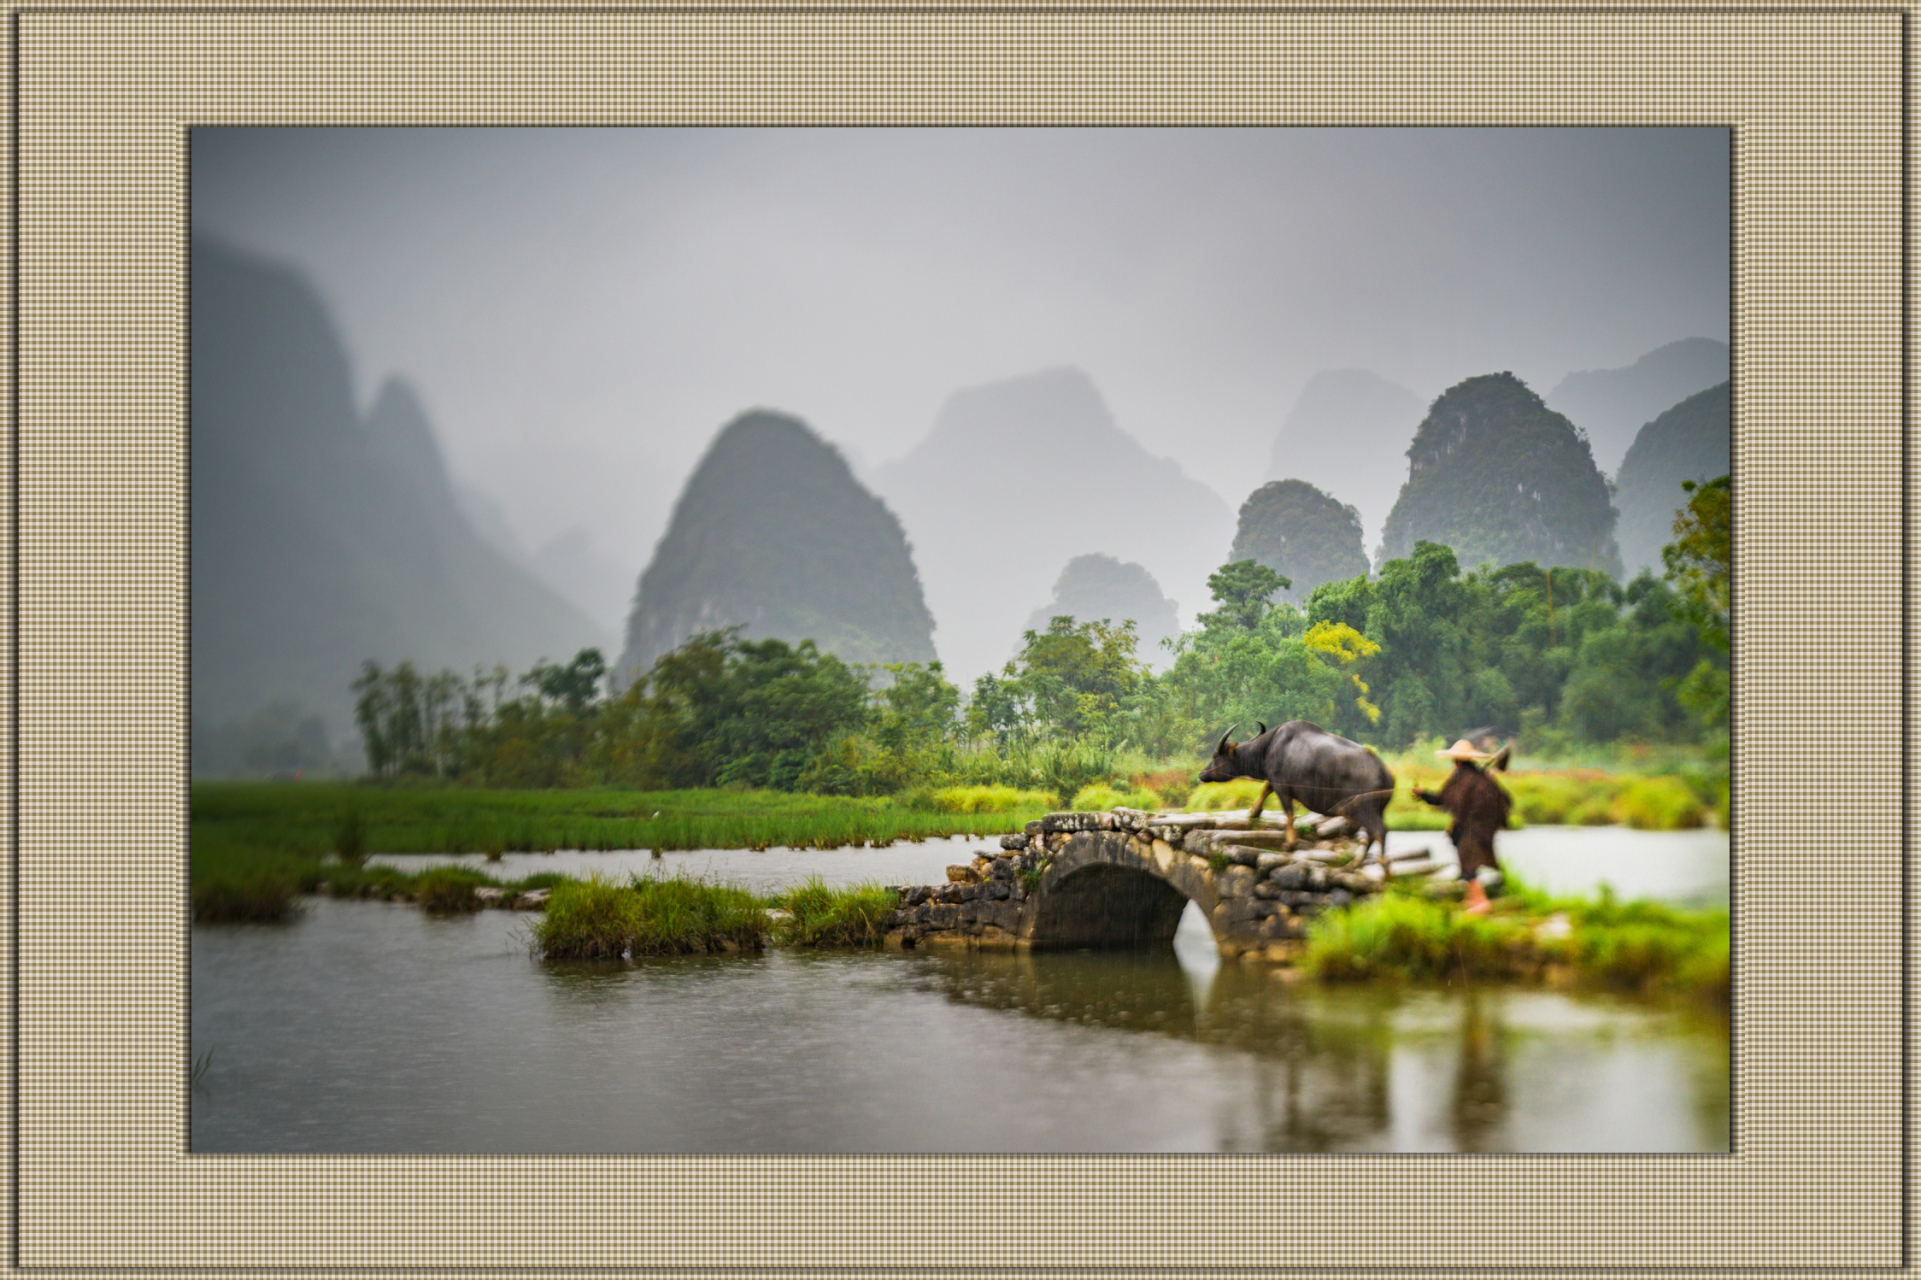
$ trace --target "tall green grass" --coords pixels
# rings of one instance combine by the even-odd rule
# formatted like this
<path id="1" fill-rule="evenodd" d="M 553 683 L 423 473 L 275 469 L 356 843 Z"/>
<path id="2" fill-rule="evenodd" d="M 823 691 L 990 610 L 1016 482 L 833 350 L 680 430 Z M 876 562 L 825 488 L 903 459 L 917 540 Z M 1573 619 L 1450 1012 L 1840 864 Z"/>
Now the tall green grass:
<path id="1" fill-rule="evenodd" d="M 899 905 L 899 896 L 877 882 L 868 881 L 841 888 L 832 888 L 817 876 L 812 876 L 780 897 L 779 906 L 790 914 L 778 927 L 780 939 L 790 944 L 811 947 L 878 946 L 884 938 L 887 918 Z"/>
<path id="2" fill-rule="evenodd" d="M 1450 902 L 1436 902 L 1405 890 L 1384 893 L 1347 909 L 1323 913 L 1310 923 L 1304 963 L 1308 971 L 1329 982 L 1392 978 L 1420 981 L 1493 981 L 1538 977 L 1559 966 L 1579 985 L 1646 995 L 1680 995 L 1725 1004 L 1730 990 L 1730 922 L 1726 909 L 1689 910 L 1647 901 L 1618 903 L 1607 890 L 1596 900 L 1555 899 L 1519 886 L 1484 916 L 1470 916 Z M 1547 933 L 1541 926 L 1555 916 L 1566 918 L 1566 934 Z"/>
<path id="3" fill-rule="evenodd" d="M 1160 798 L 1152 792 L 1131 787 L 1122 790 L 1105 783 L 1096 783 L 1084 787 L 1074 794 L 1068 806 L 1069 810 L 1082 812 L 1105 811 L 1121 806 L 1152 812 L 1160 807 Z"/>
<path id="4" fill-rule="evenodd" d="M 602 960 L 761 948 L 766 934 L 766 917 L 759 899 L 743 888 L 680 877 L 635 877 L 625 886 L 592 874 L 584 880 L 564 880 L 554 886 L 544 912 L 533 928 L 532 941 L 535 952 L 547 960 Z"/>

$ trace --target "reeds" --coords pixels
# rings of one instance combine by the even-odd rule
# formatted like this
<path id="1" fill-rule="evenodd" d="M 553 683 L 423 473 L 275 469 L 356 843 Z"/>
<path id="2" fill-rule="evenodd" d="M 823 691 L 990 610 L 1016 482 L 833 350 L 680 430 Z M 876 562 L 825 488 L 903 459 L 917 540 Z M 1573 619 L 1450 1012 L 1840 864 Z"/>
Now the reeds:
<path id="1" fill-rule="evenodd" d="M 1471 917 L 1452 902 L 1432 901 L 1410 892 L 1386 892 L 1347 909 L 1325 912 L 1310 923 L 1304 963 L 1308 971 L 1328 982 L 1390 978 L 1417 981 L 1493 981 L 1539 978 L 1558 971 L 1576 985 L 1646 995 L 1675 995 L 1725 1004 L 1730 990 L 1729 916 L 1725 909 L 1689 910 L 1643 901 L 1620 904 L 1605 889 L 1598 900 L 1556 900 L 1522 887 L 1497 900 L 1492 913 Z"/>
<path id="2" fill-rule="evenodd" d="M 1095 783 L 1080 789 L 1071 799 L 1067 808 L 1074 811 L 1104 811 L 1123 806 L 1151 812 L 1160 808 L 1160 798 L 1151 792 L 1135 788 L 1119 790 L 1106 783 Z"/>
<path id="3" fill-rule="evenodd" d="M 545 911 L 533 929 L 533 949 L 546 960 L 611 960 L 630 955 L 637 957 L 760 949 L 768 927 L 763 906 L 753 894 L 736 886 L 681 877 L 634 877 L 624 886 L 592 874 L 584 880 L 563 880 L 554 886 Z"/>
<path id="4" fill-rule="evenodd" d="M 817 876 L 812 876 L 780 897 L 779 904 L 789 914 L 778 926 L 780 939 L 792 945 L 811 947 L 869 947 L 881 945 L 889 916 L 899 905 L 899 896 L 873 880 L 839 888 L 830 887 Z"/>

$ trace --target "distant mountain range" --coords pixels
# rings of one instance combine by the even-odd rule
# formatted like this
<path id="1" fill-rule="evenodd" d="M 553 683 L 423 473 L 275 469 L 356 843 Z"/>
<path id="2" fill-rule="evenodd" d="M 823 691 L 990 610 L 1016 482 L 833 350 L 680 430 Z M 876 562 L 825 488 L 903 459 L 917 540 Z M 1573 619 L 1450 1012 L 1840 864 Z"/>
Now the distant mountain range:
<path id="1" fill-rule="evenodd" d="M 406 381 L 385 383 L 364 419 L 356 412 L 345 354 L 336 330 L 312 287 L 296 273 L 196 236 L 191 259 L 191 703 L 196 736 L 274 705 L 320 715 L 330 739 L 353 737 L 351 683 L 365 658 L 389 665 L 409 659 L 424 671 L 504 662 L 517 673 L 544 656 L 563 661 L 585 645 L 607 645 L 607 636 L 557 594 L 473 533 L 456 499 L 425 411 Z"/>
<path id="2" fill-rule="evenodd" d="M 1303 388 L 1277 434 L 1266 474 L 1267 481 L 1300 479 L 1358 511 L 1365 546 L 1375 546 L 1399 488 L 1407 473 L 1407 450 L 1426 408 L 1420 397 L 1407 388 L 1363 369 L 1339 369 L 1316 373 Z"/>
<path id="3" fill-rule="evenodd" d="M 1616 517 L 1605 480 L 1594 463 L 1589 447 L 1566 418 L 1548 408 L 1523 381 L 1506 372 L 1469 378 L 1437 397 L 1409 447 L 1409 475 L 1387 520 L 1378 562 L 1409 556 L 1416 541 L 1427 540 L 1452 546 L 1463 569 L 1485 562 L 1501 565 L 1523 561 L 1620 572 L 1613 532 Z"/>
<path id="4" fill-rule="evenodd" d="M 616 671 L 623 684 L 698 631 L 741 625 L 747 638 L 809 639 L 851 663 L 932 662 L 932 626 L 908 544 L 893 513 L 855 479 L 842 455 L 799 420 L 786 414 L 757 409 L 740 415 L 720 431 L 684 487 L 668 527 L 640 581 Z"/>
<path id="5" fill-rule="evenodd" d="M 1175 603 L 1164 596 L 1152 575 L 1139 563 L 1123 563 L 1108 555 L 1088 554 L 1070 560 L 1054 584 L 1052 601 L 1031 613 L 1024 629 L 1045 633 L 1053 617 L 1067 615 L 1082 623 L 1105 619 L 1117 624 L 1132 620 L 1137 624 L 1137 658 L 1160 671 L 1172 665 L 1172 655 L 1161 647 L 1161 641 L 1179 635 L 1179 619 Z M 1010 647 L 1010 658 L 1019 645 Z"/>
<path id="6" fill-rule="evenodd" d="M 1731 385 L 1725 381 L 1677 404 L 1641 428 L 1620 467 L 1615 502 L 1620 514 L 1617 536 L 1626 575 L 1631 576 L 1648 567 L 1658 575 L 1664 572 L 1660 548 L 1673 540 L 1672 525 L 1677 511 L 1688 499 L 1681 487 L 1682 480 L 1700 481 L 1728 474 L 1731 468 Z"/>
<path id="7" fill-rule="evenodd" d="M 1726 344 L 1708 338 L 1691 338 L 1661 346 L 1627 367 L 1570 373 L 1546 396 L 1547 407 L 1566 416 L 1587 435 L 1596 464 L 1609 475 L 1615 474 L 1641 426 L 1693 394 L 1730 379 L 1730 352 Z"/>
<path id="8" fill-rule="evenodd" d="M 927 435 L 902 458 L 874 468 L 874 483 L 905 524 L 938 627 L 937 644 L 951 676 L 964 684 L 1005 663 L 1038 600 L 1047 599 L 1059 567 L 1078 555 L 1099 554 L 1144 566 L 1161 588 L 1192 608 L 1207 604 L 1206 576 L 1225 562 L 1235 526 L 1229 508 L 1213 490 L 1184 474 L 1177 462 L 1152 456 L 1117 424 L 1091 380 L 1077 368 L 1057 368 L 957 392 L 948 399 Z"/>

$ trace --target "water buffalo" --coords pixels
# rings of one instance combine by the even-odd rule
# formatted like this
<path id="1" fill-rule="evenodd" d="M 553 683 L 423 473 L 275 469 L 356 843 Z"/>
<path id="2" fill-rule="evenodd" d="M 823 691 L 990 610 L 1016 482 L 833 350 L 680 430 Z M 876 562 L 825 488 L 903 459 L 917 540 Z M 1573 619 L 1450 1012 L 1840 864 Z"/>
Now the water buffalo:
<path id="1" fill-rule="evenodd" d="M 1395 779 L 1384 763 L 1366 747 L 1305 721 L 1291 721 L 1237 745 L 1229 740 L 1232 728 L 1221 739 L 1211 760 L 1198 776 L 1202 782 L 1222 782 L 1238 777 L 1261 778 L 1265 786 L 1249 816 L 1256 821 L 1270 793 L 1281 800 L 1287 821 L 1285 846 L 1291 850 L 1295 843 L 1293 804 L 1298 799 L 1309 812 L 1345 817 L 1365 833 L 1361 865 L 1378 841 L 1380 861 L 1386 865 L 1384 808 L 1392 796 Z"/>

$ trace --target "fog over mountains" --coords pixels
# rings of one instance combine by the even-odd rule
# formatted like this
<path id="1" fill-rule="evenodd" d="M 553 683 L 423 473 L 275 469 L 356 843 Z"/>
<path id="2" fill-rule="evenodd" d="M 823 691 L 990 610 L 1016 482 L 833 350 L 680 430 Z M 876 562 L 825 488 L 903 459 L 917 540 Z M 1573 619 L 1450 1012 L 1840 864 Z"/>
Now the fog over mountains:
<path id="1" fill-rule="evenodd" d="M 333 738 L 350 737 L 346 685 L 362 659 L 516 669 L 595 641 L 616 662 L 645 572 L 708 561 L 670 527 L 720 429 L 755 408 L 798 422 L 849 469 L 822 501 L 854 512 L 874 502 L 897 524 L 901 551 L 887 582 L 917 581 L 932 648 L 960 684 L 1006 661 L 1031 617 L 1064 602 L 1192 617 L 1210 607 L 1205 578 L 1233 553 L 1237 511 L 1267 482 L 1303 481 L 1358 513 L 1369 554 L 1410 477 L 1408 449 L 1440 394 L 1466 380 L 1510 369 L 1586 437 L 1599 472 L 1614 473 L 1642 427 L 1728 376 L 1730 133 L 1724 129 L 476 129 L 196 128 L 191 131 L 194 694 L 196 729 L 288 702 L 272 718 L 306 743 L 321 703 Z M 1137 566 L 1153 586 L 1096 583 L 1087 566 Z M 692 585 L 692 599 L 763 590 L 741 580 Z M 1654 449 L 1646 494 L 1679 487 Z M 777 483 L 736 500 L 772 510 Z"/>
<path id="2" fill-rule="evenodd" d="M 475 664 L 508 663 L 516 673 L 542 656 L 566 658 L 580 646 L 608 643 L 604 633 L 541 581 L 474 534 L 455 499 L 426 410 L 403 378 L 385 382 L 364 418 L 355 408 L 346 358 L 330 317 L 309 284 L 296 273 L 196 237 L 192 251 L 191 374 L 191 644 L 192 708 L 197 735 L 280 701 L 319 715 L 335 741 L 352 733 L 352 682 L 363 660 L 469 671 Z"/>
<path id="3" fill-rule="evenodd" d="M 1730 379 L 1730 350 L 1725 343 L 1705 338 L 1691 338 L 1658 347 L 1627 367 L 1570 372 L 1545 397 L 1548 407 L 1563 414 L 1580 426 L 1589 440 L 1597 466 L 1613 476 L 1642 426 L 1689 396 Z"/>
<path id="4" fill-rule="evenodd" d="M 1207 605 L 1206 577 L 1220 564 L 1234 533 L 1233 515 L 1218 493 L 1186 475 L 1178 461 L 1154 457 L 1118 424 L 1092 379 L 1076 368 L 1060 367 L 958 391 L 949 397 L 928 433 L 902 459 L 874 468 L 873 483 L 905 526 L 937 626 L 936 645 L 950 672 L 968 681 L 1005 663 L 1037 601 L 1046 601 L 1063 566 L 1075 556 L 1097 553 L 1141 565 L 1188 616 Z"/>
<path id="5" fill-rule="evenodd" d="M 1303 480 L 1359 512 L 1365 547 L 1370 551 L 1379 544 L 1382 526 L 1407 474 L 1407 449 L 1426 411 L 1426 403 L 1413 391 L 1363 368 L 1320 371 L 1310 378 L 1284 419 L 1275 438 L 1265 480 Z"/>

